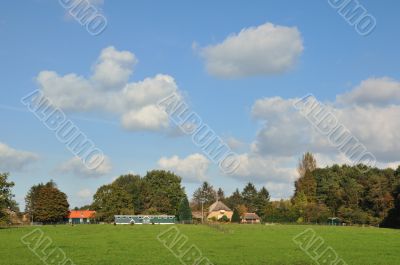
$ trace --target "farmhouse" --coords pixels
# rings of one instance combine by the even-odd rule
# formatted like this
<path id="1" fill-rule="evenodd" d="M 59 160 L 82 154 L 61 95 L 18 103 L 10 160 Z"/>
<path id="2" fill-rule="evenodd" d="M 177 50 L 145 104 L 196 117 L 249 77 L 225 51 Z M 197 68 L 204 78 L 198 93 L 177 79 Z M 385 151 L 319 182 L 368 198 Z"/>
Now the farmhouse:
<path id="1" fill-rule="evenodd" d="M 68 220 L 69 219 L 69 224 L 87 224 L 92 222 L 95 217 L 96 212 L 95 211 L 85 210 L 73 210 L 69 212 Z"/>
<path id="2" fill-rule="evenodd" d="M 233 211 L 222 202 L 220 201 L 216 201 L 216 202 L 212 204 L 209 208 L 209 212 L 207 218 L 207 219 L 211 219 L 215 218 L 217 220 L 221 219 L 224 215 L 228 217 L 229 220 L 231 220 L 233 213 Z"/>
<path id="3" fill-rule="evenodd" d="M 260 223 L 260 217 L 255 213 L 245 213 L 243 216 L 242 221 L 240 222 L 247 224 L 256 224 Z"/>
<path id="4" fill-rule="evenodd" d="M 115 215 L 115 224 L 175 224 L 176 220 L 176 217 L 172 215 Z"/>

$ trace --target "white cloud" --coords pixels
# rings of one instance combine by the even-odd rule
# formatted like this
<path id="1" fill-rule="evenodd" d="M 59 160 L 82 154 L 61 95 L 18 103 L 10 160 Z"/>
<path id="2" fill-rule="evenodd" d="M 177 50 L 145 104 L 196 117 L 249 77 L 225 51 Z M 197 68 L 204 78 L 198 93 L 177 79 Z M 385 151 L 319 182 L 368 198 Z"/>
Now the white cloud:
<path id="1" fill-rule="evenodd" d="M 234 150 L 238 150 L 244 147 L 246 144 L 240 140 L 234 137 L 230 137 L 226 139 L 226 142 L 230 148 Z"/>
<path id="2" fill-rule="evenodd" d="M 86 188 L 84 189 L 82 189 L 77 192 L 77 196 L 81 199 L 86 199 L 91 198 L 93 194 L 91 190 Z"/>
<path id="3" fill-rule="evenodd" d="M 169 127 L 169 119 L 166 112 L 157 108 L 157 102 L 173 93 L 180 93 L 174 79 L 170 76 L 161 74 L 143 80 L 138 82 L 128 82 L 137 60 L 133 53 L 126 51 L 119 51 L 111 46 L 104 49 L 101 53 L 96 63 L 92 68 L 93 74 L 88 78 L 73 73 L 62 76 L 53 71 L 43 71 L 39 73 L 37 79 L 38 85 L 46 96 L 51 99 L 52 103 L 64 110 L 75 111 L 93 111 L 98 110 L 120 116 L 123 127 L 129 130 L 164 130 Z"/>
<path id="4" fill-rule="evenodd" d="M 392 162 L 398 160 L 398 155 L 400 148 L 400 142 L 397 140 L 400 139 L 400 105 L 390 105 L 388 106 L 358 106 L 345 108 L 338 110 L 338 118 L 377 158 L 380 162 Z"/>
<path id="5" fill-rule="evenodd" d="M 201 49 L 201 55 L 205 58 L 207 71 L 213 75 L 224 78 L 231 78 L 262 75 L 270 75 L 284 72 L 288 70 L 295 64 L 296 60 L 303 51 L 303 46 L 301 34 L 296 27 L 287 27 L 266 23 L 257 27 L 244 28 L 239 33 L 230 35 L 221 43 L 205 47 Z"/>
<path id="6" fill-rule="evenodd" d="M 287 183 L 267 182 L 267 183 L 263 185 L 266 187 L 269 192 L 271 196 L 271 201 L 278 201 L 282 199 L 288 199 L 293 195 L 294 191 L 294 187 L 293 182 Z"/>
<path id="7" fill-rule="evenodd" d="M 348 93 L 348 98 L 342 95 L 337 96 L 337 101 L 324 104 L 350 132 L 375 155 L 379 162 L 387 163 L 397 161 L 400 148 L 400 118 L 400 106 L 389 102 L 390 98 L 395 99 L 395 80 L 385 78 L 381 79 L 369 79 L 363 82 L 353 90 Z M 327 136 L 322 135 L 314 129 L 311 123 L 292 107 L 293 102 L 298 99 L 267 98 L 256 101 L 253 107 L 253 116 L 265 123 L 252 144 L 252 150 L 261 155 L 298 156 L 303 152 L 310 151 L 337 159 L 338 150 L 333 147 L 328 140 Z M 382 89 L 389 92 L 384 96 L 377 98 L 374 103 L 374 97 L 364 91 L 371 91 L 371 82 L 380 84 Z M 386 88 L 381 85 L 386 83 Z M 371 104 L 361 104 L 367 102 Z"/>
<path id="8" fill-rule="evenodd" d="M 263 122 L 264 126 L 257 133 L 256 139 L 252 144 L 252 151 L 259 154 L 268 155 L 291 156 L 297 155 L 305 150 L 308 150 L 310 141 L 314 143 L 313 150 L 309 151 L 319 152 L 329 148 L 327 140 L 322 137 L 319 133 L 315 131 L 308 121 L 293 107 L 293 103 L 298 99 L 283 99 L 279 97 L 258 99 L 253 106 L 252 110 L 252 114 L 254 118 Z"/>
<path id="9" fill-rule="evenodd" d="M 133 110 L 123 115 L 122 119 L 122 123 L 124 128 L 134 130 L 141 130 L 139 129 L 148 130 L 159 130 L 168 127 L 169 123 L 169 118 L 167 113 L 154 105 L 148 105 L 139 110 Z"/>
<path id="10" fill-rule="evenodd" d="M 158 165 L 163 169 L 170 170 L 174 172 L 182 177 L 184 181 L 191 182 L 197 182 L 206 180 L 207 178 L 206 174 L 208 170 L 210 162 L 206 157 L 200 154 L 196 153 L 188 156 L 182 159 L 177 156 L 172 156 L 171 158 L 163 157 L 158 161 Z"/>
<path id="11" fill-rule="evenodd" d="M 362 105 L 369 104 L 378 105 L 382 106 L 383 105 L 400 103 L 400 82 L 388 77 L 381 78 L 371 78 L 361 82 L 361 84 L 351 91 L 341 95 L 337 97 L 339 103 L 346 104 L 355 104 Z"/>
<path id="12" fill-rule="evenodd" d="M 96 178 L 106 175 L 111 172 L 112 168 L 111 162 L 109 158 L 105 157 L 104 161 L 98 167 L 94 169 L 90 169 L 86 167 L 80 159 L 76 157 L 73 157 L 73 158 L 65 162 L 59 166 L 58 171 L 63 174 L 68 174 L 77 176 L 81 177 Z"/>
<path id="13" fill-rule="evenodd" d="M 236 171 L 226 177 L 231 177 L 242 182 L 247 182 L 249 181 L 259 185 L 265 186 L 268 190 L 272 198 L 289 198 L 293 193 L 294 186 L 293 184 L 298 176 L 296 169 L 297 158 L 292 157 L 274 156 L 263 156 L 256 153 L 253 152 L 249 153 L 239 154 L 240 164 Z"/>
<path id="14" fill-rule="evenodd" d="M 253 181 L 257 183 L 264 183 L 268 182 L 273 183 L 285 183 L 293 181 L 297 176 L 296 170 L 293 167 L 293 158 L 285 157 L 277 157 L 267 156 L 267 157 L 252 153 L 246 153 L 239 155 L 240 164 L 236 171 L 231 175 L 236 178 L 242 180 L 249 180 Z"/>
<path id="15" fill-rule="evenodd" d="M 333 153 L 323 153 L 325 154 L 319 153 L 314 153 L 314 156 L 317 162 L 318 167 L 322 168 L 336 164 L 340 165 L 343 164 L 351 164 L 352 162 L 345 154 L 341 153 L 335 153 L 331 152 Z"/>
<path id="16" fill-rule="evenodd" d="M 127 83 L 129 78 L 133 71 L 133 67 L 137 62 L 135 55 L 127 51 L 118 51 L 113 47 L 107 47 L 102 51 L 97 63 L 95 64 L 94 69 L 94 73 L 92 77 L 95 84 L 104 89 L 119 89 Z"/>
<path id="17" fill-rule="evenodd" d="M 394 161 L 396 162 L 384 163 L 378 163 L 378 167 L 383 168 L 390 168 L 394 170 L 396 170 L 400 165 L 400 161 Z"/>
<path id="18" fill-rule="evenodd" d="M 16 171 L 23 170 L 25 167 L 39 159 L 38 155 L 31 152 L 19 150 L 17 150 L 5 144 L 0 142 L 0 167 L 1 171 Z"/>

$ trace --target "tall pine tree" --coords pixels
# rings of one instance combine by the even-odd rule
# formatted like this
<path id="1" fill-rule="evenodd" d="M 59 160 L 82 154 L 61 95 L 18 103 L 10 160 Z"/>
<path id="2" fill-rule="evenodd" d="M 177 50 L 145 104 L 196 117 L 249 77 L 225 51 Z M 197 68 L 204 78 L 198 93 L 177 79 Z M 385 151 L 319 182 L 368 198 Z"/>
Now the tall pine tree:
<path id="1" fill-rule="evenodd" d="M 240 215 L 238 209 L 236 208 L 234 208 L 233 214 L 231 220 L 232 223 L 240 223 L 241 221 Z"/>
<path id="2" fill-rule="evenodd" d="M 179 221 L 183 223 L 191 223 L 192 221 L 192 214 L 191 209 L 189 205 L 189 202 L 186 195 L 181 201 L 179 205 L 178 212 Z"/>

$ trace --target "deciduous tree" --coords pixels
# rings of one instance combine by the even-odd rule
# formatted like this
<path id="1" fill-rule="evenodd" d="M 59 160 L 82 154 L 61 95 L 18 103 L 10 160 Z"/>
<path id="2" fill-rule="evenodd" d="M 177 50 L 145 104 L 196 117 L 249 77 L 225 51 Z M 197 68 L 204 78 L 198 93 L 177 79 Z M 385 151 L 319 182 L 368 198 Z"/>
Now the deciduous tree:
<path id="1" fill-rule="evenodd" d="M 122 175 L 115 180 L 114 180 L 113 184 L 125 190 L 131 197 L 132 202 L 135 210 L 135 212 L 139 213 L 143 211 L 144 209 L 143 201 L 141 197 L 142 192 L 141 187 L 143 186 L 141 177 L 139 175 L 127 174 L 126 175 Z"/>
<path id="2" fill-rule="evenodd" d="M 93 209 L 96 210 L 96 218 L 101 221 L 110 222 L 114 222 L 114 215 L 130 214 L 134 214 L 134 210 L 131 196 L 127 191 L 117 185 L 113 184 L 104 185 L 99 188 L 93 197 L 94 200 L 92 206 Z"/>
<path id="3" fill-rule="evenodd" d="M 159 170 L 154 170 L 147 173 L 143 180 L 143 191 L 144 195 L 143 200 L 145 200 L 145 208 L 155 208 L 158 212 L 166 214 L 177 215 L 178 209 L 179 204 L 185 196 L 184 188 L 181 185 L 181 177 L 180 177 L 169 171 Z"/>
<path id="4" fill-rule="evenodd" d="M 14 195 L 12 193 L 11 189 L 14 185 L 14 183 L 10 181 L 8 181 L 9 174 L 7 173 L 0 173 L 0 223 L 5 223 L 9 221 L 8 215 L 5 211 L 5 209 L 9 209 L 14 211 L 18 211 L 18 207 L 16 203 L 13 199 Z"/>
<path id="5" fill-rule="evenodd" d="M 61 222 L 65 220 L 68 214 L 69 209 L 69 205 L 66 194 L 59 190 L 55 182 L 52 180 L 45 184 L 41 184 L 33 186 L 28 193 L 25 199 L 27 208 L 34 222 L 39 222 L 48 223 Z"/>

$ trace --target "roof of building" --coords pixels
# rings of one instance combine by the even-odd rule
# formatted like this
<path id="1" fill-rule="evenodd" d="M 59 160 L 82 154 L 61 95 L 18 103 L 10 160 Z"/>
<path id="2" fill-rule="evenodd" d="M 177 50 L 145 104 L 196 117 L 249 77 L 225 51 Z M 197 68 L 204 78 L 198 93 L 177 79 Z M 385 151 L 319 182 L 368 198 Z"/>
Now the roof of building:
<path id="1" fill-rule="evenodd" d="M 73 210 L 69 212 L 69 214 L 68 218 L 93 218 L 96 212 L 95 211 L 85 210 Z"/>
<path id="2" fill-rule="evenodd" d="M 227 211 L 231 211 L 231 209 L 224 204 L 224 203 L 220 201 L 216 201 L 216 202 L 212 204 L 209 208 L 209 212 L 219 211 L 223 210 Z"/>
<path id="3" fill-rule="evenodd" d="M 202 214 L 200 210 L 200 212 L 198 211 L 192 211 L 192 217 L 196 219 L 201 219 L 202 218 Z"/>
<path id="4" fill-rule="evenodd" d="M 261 218 L 255 213 L 245 213 L 243 218 L 247 220 L 257 220 Z"/>

